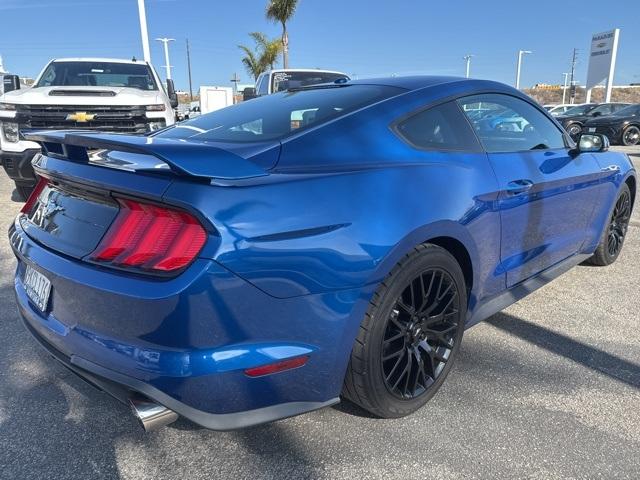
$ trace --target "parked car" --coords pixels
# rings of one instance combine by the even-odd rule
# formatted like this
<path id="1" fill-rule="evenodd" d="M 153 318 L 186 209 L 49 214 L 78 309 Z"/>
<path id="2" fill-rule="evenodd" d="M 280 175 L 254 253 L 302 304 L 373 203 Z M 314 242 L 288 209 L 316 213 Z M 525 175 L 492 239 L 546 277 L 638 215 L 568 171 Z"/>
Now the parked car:
<path id="1" fill-rule="evenodd" d="M 290 89 L 319 84 L 335 82 L 337 80 L 349 80 L 349 76 L 341 72 L 315 69 L 274 69 L 260 74 L 256 81 L 255 95 L 260 96 L 267 95 Z"/>
<path id="2" fill-rule="evenodd" d="M 580 104 L 561 104 L 557 105 L 545 105 L 544 107 L 551 115 L 556 116 L 565 114 L 568 110 L 577 106 L 582 105 Z"/>
<path id="3" fill-rule="evenodd" d="M 590 133 L 599 133 L 607 136 L 611 143 L 620 144 L 628 146 L 640 145 L 640 104 L 633 104 L 617 111 L 613 114 L 587 120 L 584 124 L 584 131 Z"/>
<path id="4" fill-rule="evenodd" d="M 166 92 L 154 68 L 145 61 L 93 58 L 53 59 L 43 70 L 31 88 L 15 90 L 0 96 L 0 159 L 7 174 L 15 183 L 17 191 L 25 200 L 36 184 L 36 178 L 30 162 L 40 150 L 38 143 L 23 139 L 22 134 L 30 130 L 55 129 L 71 129 L 143 134 L 160 129 L 175 122 L 174 109 L 178 101 L 172 81 L 168 79 Z"/>
<path id="5" fill-rule="evenodd" d="M 575 141 L 582 132 L 584 122 L 592 118 L 609 115 L 629 105 L 628 103 L 603 103 L 601 104 L 585 104 L 569 109 L 562 115 L 556 117 L 558 121 L 562 124 L 565 129 Z"/>
<path id="6" fill-rule="evenodd" d="M 146 137 L 68 132 L 27 134 L 44 152 L 34 162 L 39 184 L 10 228 L 9 239 L 18 261 L 14 285 L 19 310 L 30 333 L 67 367 L 123 401 L 131 402 L 144 426 L 165 425 L 179 415 L 210 429 L 233 429 L 284 418 L 334 404 L 343 396 L 380 417 L 402 417 L 422 407 L 442 385 L 459 353 L 464 330 L 517 301 L 580 262 L 611 265 L 623 247 L 637 185 L 636 173 L 627 155 L 609 151 L 605 136 L 583 134 L 576 145 L 549 114 L 518 90 L 496 82 L 446 77 L 403 77 L 303 87 L 245 102 L 176 125 Z M 469 117 L 479 105 L 523 118 L 529 127 L 515 133 Z"/>

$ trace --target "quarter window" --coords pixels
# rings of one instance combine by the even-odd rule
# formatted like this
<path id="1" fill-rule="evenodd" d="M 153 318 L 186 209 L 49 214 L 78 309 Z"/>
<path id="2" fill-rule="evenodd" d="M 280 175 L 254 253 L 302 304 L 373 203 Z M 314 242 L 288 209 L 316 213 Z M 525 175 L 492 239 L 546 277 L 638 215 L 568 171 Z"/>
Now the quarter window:
<path id="1" fill-rule="evenodd" d="M 565 137 L 559 128 L 544 114 L 528 102 L 512 96 L 499 94 L 485 94 L 466 97 L 457 100 L 460 106 L 472 125 L 485 150 L 492 153 L 566 148 Z"/>
<path id="2" fill-rule="evenodd" d="M 397 132 L 406 140 L 415 147 L 423 149 L 446 150 L 478 150 L 479 146 L 475 136 L 456 104 L 451 101 L 422 111 L 399 123 L 396 128 Z"/>

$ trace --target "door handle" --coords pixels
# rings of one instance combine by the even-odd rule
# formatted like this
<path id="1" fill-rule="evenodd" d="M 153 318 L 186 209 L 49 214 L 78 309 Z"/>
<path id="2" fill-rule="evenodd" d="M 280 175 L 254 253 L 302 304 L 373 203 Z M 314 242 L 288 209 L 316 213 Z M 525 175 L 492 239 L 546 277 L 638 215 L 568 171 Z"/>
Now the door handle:
<path id="1" fill-rule="evenodd" d="M 523 194 L 530 190 L 534 184 L 531 180 L 525 179 L 518 179 L 520 180 L 515 180 L 508 183 L 506 189 L 508 194 L 512 195 L 516 195 Z"/>

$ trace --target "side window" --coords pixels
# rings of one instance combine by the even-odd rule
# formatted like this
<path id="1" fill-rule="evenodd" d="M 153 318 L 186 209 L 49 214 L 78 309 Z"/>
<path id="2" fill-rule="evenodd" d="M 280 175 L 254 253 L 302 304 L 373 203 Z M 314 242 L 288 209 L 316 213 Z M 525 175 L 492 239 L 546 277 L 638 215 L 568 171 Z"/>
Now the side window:
<path id="1" fill-rule="evenodd" d="M 457 105 L 453 102 L 449 102 L 422 111 L 413 115 L 397 124 L 396 130 L 410 145 L 423 149 L 476 151 L 480 149 L 476 138 L 468 123 L 462 115 Z"/>
<path id="2" fill-rule="evenodd" d="M 481 94 L 462 98 L 457 100 L 462 109 L 472 124 L 486 151 L 495 153 L 500 152 L 509 152 L 542 149 L 555 149 L 566 148 L 564 135 L 549 118 L 528 102 L 512 96 L 500 94 Z"/>
<path id="3" fill-rule="evenodd" d="M 267 95 L 268 93 L 268 79 L 266 74 L 261 74 L 258 81 L 257 90 L 257 95 Z"/>

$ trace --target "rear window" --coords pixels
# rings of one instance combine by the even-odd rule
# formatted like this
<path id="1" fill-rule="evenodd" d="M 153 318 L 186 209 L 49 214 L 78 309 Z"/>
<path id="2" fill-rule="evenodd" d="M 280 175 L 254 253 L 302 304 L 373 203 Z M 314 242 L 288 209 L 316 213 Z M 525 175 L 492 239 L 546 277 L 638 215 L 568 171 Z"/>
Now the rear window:
<path id="1" fill-rule="evenodd" d="M 343 85 L 337 86 L 289 91 L 258 98 L 216 111 L 182 123 L 161 132 L 155 136 L 166 138 L 189 139 L 205 141 L 236 142 L 253 142 L 280 139 L 294 133 L 336 118 L 363 107 L 404 92 L 401 88 L 375 85 Z"/>

